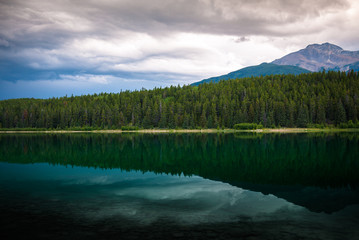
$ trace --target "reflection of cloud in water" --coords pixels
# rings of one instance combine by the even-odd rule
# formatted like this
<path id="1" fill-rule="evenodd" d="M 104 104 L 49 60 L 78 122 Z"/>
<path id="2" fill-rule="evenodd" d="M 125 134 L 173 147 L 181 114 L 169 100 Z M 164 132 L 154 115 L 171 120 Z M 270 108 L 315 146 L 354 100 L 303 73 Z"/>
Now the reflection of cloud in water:
<path id="1" fill-rule="evenodd" d="M 260 221 L 265 220 L 281 220 L 300 215 L 307 214 L 307 210 L 270 194 L 266 195 L 236 187 L 229 184 L 205 179 L 197 176 L 190 177 L 178 176 L 172 176 L 164 174 L 157 175 L 150 172 L 145 173 L 133 171 L 128 172 L 117 169 L 109 170 L 76 167 L 68 168 L 61 166 L 50 166 L 46 164 L 22 165 L 3 165 L 6 170 L 0 178 L 4 180 L 16 178 L 22 191 L 28 191 L 30 195 L 42 199 L 65 203 L 72 215 L 87 216 L 88 220 L 95 221 L 113 217 L 123 217 L 144 224 L 148 224 L 158 220 L 176 221 L 185 224 L 192 224 L 211 222 L 228 222 L 240 220 Z"/>
<path id="2" fill-rule="evenodd" d="M 94 179 L 91 182 L 99 194 L 106 197 L 105 202 L 87 202 L 84 213 L 91 218 L 100 219 L 117 216 L 125 217 L 146 224 L 161 219 L 187 224 L 205 222 L 222 222 L 235 221 L 241 219 L 259 220 L 276 214 L 276 218 L 280 218 L 276 212 L 282 213 L 281 216 L 289 214 L 293 211 L 296 211 L 304 209 L 272 195 L 264 195 L 260 193 L 245 190 L 224 183 L 208 180 L 198 177 L 184 177 L 160 175 L 154 175 L 150 173 L 144 174 L 138 178 L 126 176 L 115 181 L 115 178 L 110 177 L 106 177 Z M 101 185 L 96 188 L 95 184 Z M 107 180 L 108 185 L 104 185 Z"/>

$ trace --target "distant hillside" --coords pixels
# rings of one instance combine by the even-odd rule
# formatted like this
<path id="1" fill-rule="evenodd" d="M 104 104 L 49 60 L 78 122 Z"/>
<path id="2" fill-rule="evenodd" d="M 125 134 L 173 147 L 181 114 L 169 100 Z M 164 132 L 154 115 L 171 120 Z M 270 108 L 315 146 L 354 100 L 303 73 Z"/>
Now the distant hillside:
<path id="1" fill-rule="evenodd" d="M 285 74 L 292 74 L 297 75 L 303 73 L 308 73 L 311 71 L 295 66 L 290 66 L 278 65 L 270 63 L 262 63 L 262 64 L 254 66 L 247 67 L 230 73 L 228 74 L 216 77 L 212 77 L 198 82 L 193 83 L 190 85 L 196 86 L 201 85 L 199 84 L 213 82 L 215 83 L 220 81 L 221 80 L 235 79 L 238 78 L 264 76 L 268 75 Z"/>
<path id="2" fill-rule="evenodd" d="M 323 69 L 331 70 L 329 69 L 344 71 L 352 70 L 358 69 L 359 63 L 359 51 L 350 51 L 344 50 L 340 47 L 329 43 L 325 43 L 323 44 L 315 44 L 309 45 L 304 49 L 289 54 L 279 59 L 273 61 L 272 64 L 285 65 L 289 65 L 296 66 L 313 71 L 320 71 Z M 347 67 L 353 64 L 352 68 Z"/>
<path id="3" fill-rule="evenodd" d="M 359 61 L 357 62 L 346 65 L 343 67 L 344 71 L 348 71 L 352 70 L 358 72 L 359 70 Z"/>

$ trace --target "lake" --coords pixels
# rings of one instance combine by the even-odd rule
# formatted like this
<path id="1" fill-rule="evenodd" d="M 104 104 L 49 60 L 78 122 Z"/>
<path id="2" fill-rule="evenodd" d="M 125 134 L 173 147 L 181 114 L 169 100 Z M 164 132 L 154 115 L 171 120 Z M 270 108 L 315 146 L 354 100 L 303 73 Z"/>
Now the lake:
<path id="1" fill-rule="evenodd" d="M 118 134 L 74 133 L 70 134 L 0 134 L 0 183 L 1 239 L 27 238 L 46 239 L 258 239 L 359 239 L 359 133 L 254 134 L 250 133 L 208 134 Z"/>

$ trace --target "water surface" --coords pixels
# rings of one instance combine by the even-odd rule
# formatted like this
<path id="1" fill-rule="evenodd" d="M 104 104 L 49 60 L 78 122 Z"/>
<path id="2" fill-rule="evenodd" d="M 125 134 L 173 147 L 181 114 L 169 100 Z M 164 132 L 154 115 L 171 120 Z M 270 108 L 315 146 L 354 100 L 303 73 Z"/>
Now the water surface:
<path id="1" fill-rule="evenodd" d="M 123 239 L 130 238 L 153 239 L 157 238 L 226 239 L 234 238 L 269 239 L 358 239 L 359 213 L 359 135 L 354 133 L 339 134 L 145 134 L 0 134 L 0 184 L 1 236 L 6 239 L 30 235 L 39 238 L 84 238 L 88 239 L 109 238 Z"/>

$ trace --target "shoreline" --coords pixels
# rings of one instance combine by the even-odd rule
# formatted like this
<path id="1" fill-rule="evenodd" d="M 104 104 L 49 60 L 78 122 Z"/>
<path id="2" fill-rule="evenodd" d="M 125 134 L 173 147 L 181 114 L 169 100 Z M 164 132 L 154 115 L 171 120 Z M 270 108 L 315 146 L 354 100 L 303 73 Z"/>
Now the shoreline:
<path id="1" fill-rule="evenodd" d="M 0 134 L 26 133 L 149 133 L 153 134 L 162 133 L 304 133 L 325 132 L 329 133 L 330 132 L 359 132 L 359 129 L 352 129 L 348 128 L 344 129 L 336 128 L 326 128 L 322 129 L 318 128 L 276 128 L 272 129 L 268 128 L 263 129 L 247 130 L 223 129 L 219 129 L 221 130 L 215 129 L 151 129 L 129 130 L 68 130 L 38 130 L 40 131 L 32 130 L 0 130 Z"/>

